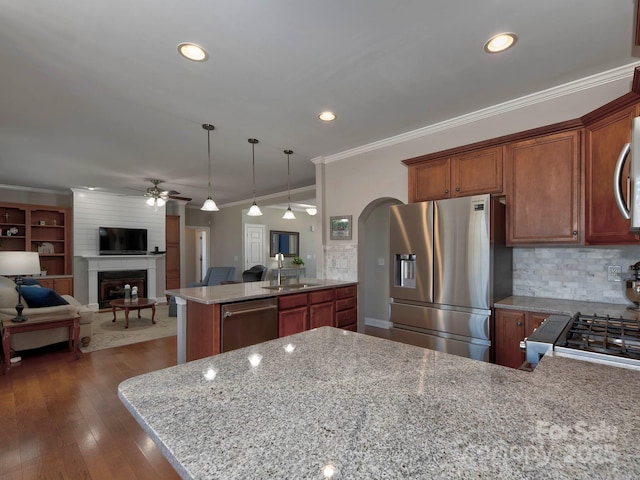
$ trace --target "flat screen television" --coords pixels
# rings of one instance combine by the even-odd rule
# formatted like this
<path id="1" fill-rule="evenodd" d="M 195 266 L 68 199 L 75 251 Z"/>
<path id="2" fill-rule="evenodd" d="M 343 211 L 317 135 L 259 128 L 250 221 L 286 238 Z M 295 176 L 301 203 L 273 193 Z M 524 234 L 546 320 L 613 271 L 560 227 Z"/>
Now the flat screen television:
<path id="1" fill-rule="evenodd" d="M 99 249 L 100 255 L 139 255 L 147 253 L 147 229 L 104 227 L 99 227 Z"/>

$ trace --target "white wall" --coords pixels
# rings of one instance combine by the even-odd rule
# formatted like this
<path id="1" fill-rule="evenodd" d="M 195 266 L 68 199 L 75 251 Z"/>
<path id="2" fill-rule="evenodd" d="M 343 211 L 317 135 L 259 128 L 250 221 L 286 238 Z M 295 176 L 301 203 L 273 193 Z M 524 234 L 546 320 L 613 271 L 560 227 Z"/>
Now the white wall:
<path id="1" fill-rule="evenodd" d="M 89 301 L 88 282 L 89 284 L 88 263 L 82 256 L 99 256 L 99 243 L 98 230 L 99 226 L 134 228 L 146 228 L 148 232 L 148 249 L 152 251 L 156 245 L 160 251 L 166 250 L 165 223 L 165 206 L 156 210 L 146 204 L 146 198 L 141 196 L 123 196 L 77 189 L 73 189 L 73 223 L 74 231 L 73 238 L 74 258 L 73 262 L 74 282 L 74 298 L 86 305 Z M 165 268 L 166 264 L 164 257 L 157 257 L 156 262 L 155 294 L 160 295 L 165 291 L 166 281 Z"/>
<path id="2" fill-rule="evenodd" d="M 98 227 L 146 228 L 148 236 L 148 248 L 151 252 L 156 245 L 160 251 L 164 251 L 166 246 L 165 231 L 165 207 L 159 208 L 155 211 L 146 204 L 146 198 L 141 196 L 124 196 L 73 189 L 74 243 L 74 256 L 99 255 L 99 246 Z"/>

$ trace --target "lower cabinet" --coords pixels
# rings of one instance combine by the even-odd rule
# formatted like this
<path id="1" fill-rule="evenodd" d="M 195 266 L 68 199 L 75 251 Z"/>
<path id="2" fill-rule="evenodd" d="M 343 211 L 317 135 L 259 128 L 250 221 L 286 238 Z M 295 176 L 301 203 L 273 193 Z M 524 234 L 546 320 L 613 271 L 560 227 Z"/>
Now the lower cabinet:
<path id="1" fill-rule="evenodd" d="M 307 330 L 324 326 L 330 326 L 357 331 L 357 285 L 316 290 L 305 293 L 297 293 L 278 296 L 278 313 L 279 337 L 287 336 Z"/>
<path id="2" fill-rule="evenodd" d="M 353 286 L 341 287 L 336 289 L 336 299 L 335 303 L 336 315 L 336 326 L 348 330 L 357 331 L 357 288 L 354 284 Z"/>
<path id="3" fill-rule="evenodd" d="M 501 365 L 514 368 L 518 368 L 525 362 L 525 354 L 520 348 L 520 342 L 537 328 L 549 315 L 548 313 L 532 312 L 504 309 L 496 309 L 495 314 L 495 363 Z"/>
<path id="4" fill-rule="evenodd" d="M 73 296 L 73 277 L 62 277 L 58 278 L 52 277 L 36 277 L 37 280 L 43 287 L 52 289 L 53 290 L 60 295 L 69 295 Z"/>
<path id="5" fill-rule="evenodd" d="M 299 333 L 309 329 L 308 314 L 308 297 L 306 293 L 300 294 L 283 295 L 278 297 L 278 336 L 281 337 Z"/>

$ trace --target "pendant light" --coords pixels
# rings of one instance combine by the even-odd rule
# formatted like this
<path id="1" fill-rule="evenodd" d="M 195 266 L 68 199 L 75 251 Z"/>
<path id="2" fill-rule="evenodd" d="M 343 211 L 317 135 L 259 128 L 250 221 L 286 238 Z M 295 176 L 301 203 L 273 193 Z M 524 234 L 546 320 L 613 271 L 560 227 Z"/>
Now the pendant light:
<path id="1" fill-rule="evenodd" d="M 247 214 L 249 216 L 261 216 L 262 212 L 256 203 L 255 186 L 255 145 L 259 142 L 256 138 L 251 138 L 247 140 L 252 146 L 252 157 L 253 179 L 253 202 Z"/>
<path id="2" fill-rule="evenodd" d="M 288 207 L 284 214 L 282 218 L 289 220 L 296 218 L 291 208 L 290 191 L 290 161 L 289 157 L 293 152 L 292 150 L 288 149 L 283 152 L 287 155 L 287 169 L 288 191 Z"/>
<path id="3" fill-rule="evenodd" d="M 202 128 L 207 131 L 207 140 L 208 148 L 207 146 L 208 158 L 208 196 L 201 208 L 202 211 L 220 211 L 215 202 L 212 198 L 211 191 L 211 162 L 210 139 L 210 132 L 216 128 L 210 124 L 203 124 Z"/>

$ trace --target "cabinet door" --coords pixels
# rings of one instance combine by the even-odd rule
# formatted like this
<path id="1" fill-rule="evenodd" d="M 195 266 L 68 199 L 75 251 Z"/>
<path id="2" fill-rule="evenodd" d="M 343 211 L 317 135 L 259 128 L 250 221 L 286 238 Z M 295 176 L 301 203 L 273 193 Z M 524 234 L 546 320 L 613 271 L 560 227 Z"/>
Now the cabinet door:
<path id="1" fill-rule="evenodd" d="M 180 275 L 180 216 L 166 215 L 166 254 L 165 261 L 166 289 L 179 289 L 181 280 Z"/>
<path id="2" fill-rule="evenodd" d="M 466 154 L 453 157 L 451 161 L 453 196 L 466 196 L 489 193 L 494 194 L 503 193 L 503 153 L 504 147 L 501 146 L 478 151 L 470 152 Z"/>
<path id="3" fill-rule="evenodd" d="M 302 332 L 308 329 L 307 324 L 307 306 L 301 307 L 278 311 L 278 336 L 282 337 Z"/>
<path id="4" fill-rule="evenodd" d="M 526 312 L 525 317 L 525 337 L 529 336 L 550 314 L 546 313 Z"/>
<path id="5" fill-rule="evenodd" d="M 450 159 L 447 158 L 433 160 L 419 165 L 410 167 L 408 172 L 409 180 L 409 202 L 415 202 L 442 199 L 451 197 L 450 188 L 451 183 L 450 172 Z"/>
<path id="6" fill-rule="evenodd" d="M 519 311 L 500 309 L 496 309 L 495 340 L 495 360 L 497 364 L 514 368 L 519 368 L 523 363 L 525 359 L 525 355 L 520 349 L 520 341 L 524 339 L 525 335 L 525 313 Z"/>
<path id="7" fill-rule="evenodd" d="M 624 144 L 630 142 L 631 136 L 632 120 L 638 113 L 638 106 L 634 105 L 598 121 L 585 129 L 585 239 L 588 244 L 613 244 L 638 243 L 638 237 L 629 233 L 629 220 L 624 219 L 618 210 L 612 189 L 614 170 L 618 156 Z M 628 176 L 628 161 L 623 176 L 625 180 Z M 629 188 L 626 184 L 626 198 L 628 198 Z"/>
<path id="8" fill-rule="evenodd" d="M 580 194 L 580 132 L 570 131 L 515 143 L 508 146 L 507 171 L 507 231 L 509 244 L 579 244 Z"/>
<path id="9" fill-rule="evenodd" d="M 309 328 L 315 328 L 323 326 L 335 326 L 334 315 L 334 301 L 315 304 L 309 306 L 310 323 Z"/>

